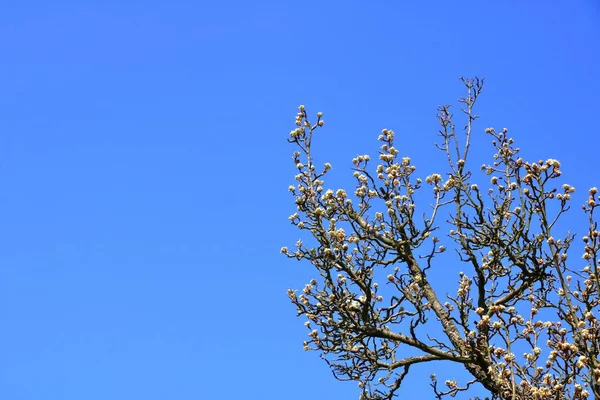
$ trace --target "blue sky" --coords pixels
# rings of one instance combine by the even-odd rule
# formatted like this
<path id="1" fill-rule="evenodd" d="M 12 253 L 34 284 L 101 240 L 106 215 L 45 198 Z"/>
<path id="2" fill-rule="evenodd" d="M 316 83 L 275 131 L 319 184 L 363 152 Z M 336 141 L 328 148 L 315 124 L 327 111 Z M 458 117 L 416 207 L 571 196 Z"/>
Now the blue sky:
<path id="1" fill-rule="evenodd" d="M 317 354 L 301 350 L 306 331 L 285 294 L 288 287 L 301 288 L 313 275 L 308 265 L 287 260 L 277 253 L 282 245 L 293 245 L 299 236 L 286 219 L 295 210 L 287 189 L 294 175 L 288 136 L 298 104 L 305 104 L 310 112 L 324 111 L 326 127 L 317 139 L 321 159 L 331 161 L 339 184 L 349 182 L 347 169 L 355 154 L 376 153 L 378 132 L 385 127 L 396 130 L 402 154 L 411 156 L 424 177 L 443 163 L 435 149 L 436 105 L 454 102 L 463 92 L 457 77 L 479 75 L 487 78 L 478 127 L 507 127 L 531 159 L 555 157 L 563 163 L 564 179 L 578 188 L 581 201 L 588 186 L 600 185 L 597 169 L 600 41 L 600 8 L 593 0 L 532 2 L 360 1 L 72 2 L 58 0 L 51 2 L 3 2 L 0 6 L 0 186 L 0 398 L 13 400 L 178 399 L 286 399 L 359 398 L 356 385 L 336 382 Z M 402 394 L 426 396 L 429 369 L 418 369 Z"/>

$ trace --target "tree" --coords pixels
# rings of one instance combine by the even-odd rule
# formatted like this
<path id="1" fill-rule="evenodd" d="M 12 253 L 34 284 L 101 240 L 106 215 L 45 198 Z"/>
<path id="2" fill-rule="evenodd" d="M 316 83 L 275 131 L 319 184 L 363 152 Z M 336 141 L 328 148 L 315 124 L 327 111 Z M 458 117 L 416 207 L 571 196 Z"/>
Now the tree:
<path id="1" fill-rule="evenodd" d="M 600 282 L 600 235 L 596 223 L 597 189 L 593 187 L 583 208 L 588 220 L 588 232 L 582 237 L 583 260 L 566 257 L 576 235 L 569 233 L 558 239 L 557 223 L 569 209 L 573 186 L 560 183 L 560 163 L 553 159 L 530 162 L 523 160 L 506 130 L 485 129 L 495 149 L 494 159 L 477 174 L 468 168 L 470 143 L 473 137 L 474 107 L 483 87 L 483 79 L 462 79 L 468 94 L 459 100 L 466 122 L 464 129 L 456 129 L 449 105 L 438 108 L 440 151 L 449 164 L 445 176 L 436 173 L 419 180 L 409 157 L 399 158 L 393 131 L 384 129 L 378 139 L 381 144 L 376 168 L 368 154 L 352 159 L 356 187 L 352 196 L 348 191 L 325 189 L 324 178 L 332 166 L 317 167 L 311 153 L 314 135 L 324 126 L 322 112 L 312 124 L 304 106 L 300 106 L 289 142 L 297 147 L 292 159 L 298 171 L 290 191 L 294 196 L 298 211 L 289 217 L 290 222 L 306 233 L 308 244 L 298 241 L 295 250 L 281 249 L 290 258 L 309 261 L 320 276 L 306 285 L 300 294 L 290 289 L 288 293 L 299 314 L 306 316 L 310 339 L 303 343 L 305 350 L 319 350 L 337 379 L 358 381 L 362 399 L 392 399 L 413 365 L 438 361 L 462 366 L 473 379 L 463 382 L 448 380 L 441 384 L 432 373 L 431 386 L 436 398 L 455 395 L 480 383 L 494 399 L 569 399 L 600 398 L 600 324 L 597 318 Z M 441 263 L 457 272 L 458 286 L 454 293 L 440 293 L 427 278 Z M 425 191 L 431 191 L 432 200 L 424 208 L 417 201 Z M 480 188 L 482 175 L 491 178 L 488 189 Z"/>

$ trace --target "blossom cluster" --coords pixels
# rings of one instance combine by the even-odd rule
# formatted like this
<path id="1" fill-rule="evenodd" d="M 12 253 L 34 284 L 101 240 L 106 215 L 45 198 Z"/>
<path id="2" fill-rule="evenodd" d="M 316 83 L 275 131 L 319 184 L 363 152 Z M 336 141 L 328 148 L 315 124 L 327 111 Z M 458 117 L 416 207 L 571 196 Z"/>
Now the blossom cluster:
<path id="1" fill-rule="evenodd" d="M 288 295 L 299 315 L 306 317 L 307 338 L 303 349 L 321 352 L 337 379 L 357 381 L 363 399 L 390 399 L 396 395 L 411 365 L 436 361 L 451 362 L 467 370 L 473 379 L 464 383 L 448 378 L 442 388 L 433 373 L 430 382 L 436 397 L 455 396 L 479 383 L 497 399 L 573 399 L 600 398 L 600 322 L 597 315 L 600 304 L 600 232 L 597 228 L 598 189 L 591 188 L 583 209 L 589 220 L 589 231 L 582 237 L 583 255 L 569 258 L 575 235 L 557 230 L 557 222 L 569 211 L 575 187 L 562 182 L 561 162 L 551 158 L 532 162 L 524 160 L 507 130 L 486 129 L 495 150 L 492 163 L 481 166 L 483 173 L 478 179 L 469 168 L 469 146 L 476 117 L 472 110 L 483 85 L 480 80 L 464 80 L 469 94 L 460 100 L 467 119 L 464 138 L 457 136 L 449 106 L 441 106 L 438 114 L 441 142 L 438 146 L 448 161 L 448 171 L 419 178 L 410 157 L 400 155 L 393 130 L 381 130 L 378 158 L 363 154 L 352 159 L 354 189 L 329 189 L 324 180 L 333 167 L 328 163 L 316 164 L 311 151 L 315 131 L 324 126 L 321 112 L 312 124 L 304 106 L 300 106 L 289 141 L 297 147 L 292 159 L 296 170 L 295 183 L 288 187 L 297 208 L 288 220 L 309 237 L 297 241 L 294 248 L 282 247 L 281 252 L 289 257 L 310 262 L 318 275 L 299 291 L 290 289 Z M 458 275 L 457 288 L 451 293 L 442 293 L 431 282 L 431 275 L 444 269 Z M 417 194 L 425 181 L 433 199 L 427 213 L 417 212 Z M 448 234 L 439 234 L 443 226 Z"/>

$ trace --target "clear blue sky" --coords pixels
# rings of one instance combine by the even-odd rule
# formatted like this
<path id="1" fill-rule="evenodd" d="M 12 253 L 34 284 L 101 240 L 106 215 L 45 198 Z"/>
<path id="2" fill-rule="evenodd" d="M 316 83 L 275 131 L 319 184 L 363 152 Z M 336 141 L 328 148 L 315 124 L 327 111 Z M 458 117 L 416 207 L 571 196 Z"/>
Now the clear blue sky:
<path id="1" fill-rule="evenodd" d="M 299 236 L 286 219 L 295 210 L 287 190 L 294 173 L 286 138 L 300 102 L 311 112 L 324 111 L 327 127 L 318 138 L 322 158 L 330 160 L 341 183 L 352 156 L 377 151 L 376 135 L 385 127 L 396 130 L 403 155 L 410 155 L 423 173 L 435 170 L 436 105 L 452 102 L 463 93 L 458 76 L 487 76 L 487 88 L 481 102 L 479 127 L 508 127 L 529 156 L 561 159 L 565 178 L 583 193 L 587 186 L 598 184 L 600 8 L 594 0 L 530 2 L 366 1 L 188 1 L 65 1 L 20 1 L 0 4 L 0 226 L 0 398 L 9 400 L 202 399 L 358 399 L 357 385 L 337 383 L 317 354 L 301 351 L 306 332 L 285 294 L 288 287 L 301 288 L 312 275 L 309 265 L 288 261 L 277 253 L 282 245 L 293 245 Z M 427 370 L 419 370 L 402 394 L 428 398 Z"/>

